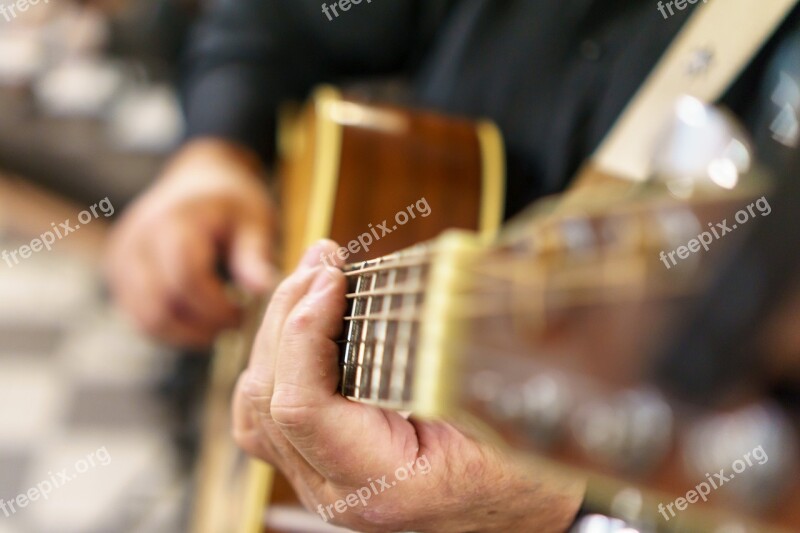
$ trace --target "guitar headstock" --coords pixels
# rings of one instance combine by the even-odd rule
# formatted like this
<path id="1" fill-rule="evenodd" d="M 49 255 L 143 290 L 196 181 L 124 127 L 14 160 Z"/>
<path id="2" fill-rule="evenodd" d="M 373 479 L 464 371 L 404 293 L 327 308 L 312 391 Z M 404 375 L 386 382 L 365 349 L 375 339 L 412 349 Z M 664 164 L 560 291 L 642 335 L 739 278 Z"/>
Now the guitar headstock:
<path id="1" fill-rule="evenodd" d="M 707 405 L 693 403 L 694 398 L 676 396 L 664 382 L 664 347 L 672 343 L 686 313 L 712 282 L 716 266 L 725 258 L 723 242 L 712 252 L 668 269 L 659 258 L 661 250 L 674 250 L 676 242 L 688 242 L 707 224 L 705 215 L 725 212 L 721 203 L 693 206 L 667 203 L 600 215 L 568 215 L 537 225 L 528 241 L 517 240 L 496 249 L 471 266 L 471 296 L 459 308 L 472 310 L 453 330 L 467 333 L 451 348 L 462 354 L 456 379 L 464 384 L 447 412 L 467 411 L 513 446 L 586 471 L 615 477 L 673 494 L 685 493 L 718 468 L 740 447 L 740 457 L 762 446 L 772 463 L 731 491 L 729 503 L 756 513 L 765 503 L 777 503 L 794 471 L 796 439 L 787 414 L 767 400 L 767 384 L 751 374 L 746 387 L 722 388 L 717 382 L 706 382 Z"/>

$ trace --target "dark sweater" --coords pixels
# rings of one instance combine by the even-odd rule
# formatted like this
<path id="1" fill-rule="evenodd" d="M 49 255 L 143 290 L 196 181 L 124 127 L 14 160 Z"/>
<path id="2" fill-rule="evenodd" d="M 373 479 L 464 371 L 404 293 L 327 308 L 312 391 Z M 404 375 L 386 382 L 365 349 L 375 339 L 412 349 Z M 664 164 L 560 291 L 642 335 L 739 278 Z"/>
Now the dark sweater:
<path id="1" fill-rule="evenodd" d="M 315 84 L 385 76 L 402 77 L 412 88 L 412 103 L 468 116 L 492 118 L 500 125 L 507 143 L 509 216 L 541 195 L 562 190 L 581 163 L 595 149 L 692 11 L 660 12 L 656 2 L 636 0 L 363 0 L 343 11 L 331 0 L 215 0 L 191 39 L 184 90 L 190 137 L 217 136 L 242 142 L 270 159 L 274 142 L 276 107 L 286 99 L 302 99 Z M 800 10 L 796 10 L 725 98 L 725 102 L 742 118 L 757 140 L 765 162 L 780 174 L 796 176 L 798 168 L 786 169 L 779 161 L 769 127 L 781 110 L 770 100 L 782 70 L 800 82 Z M 781 46 L 784 60 L 778 64 Z"/>

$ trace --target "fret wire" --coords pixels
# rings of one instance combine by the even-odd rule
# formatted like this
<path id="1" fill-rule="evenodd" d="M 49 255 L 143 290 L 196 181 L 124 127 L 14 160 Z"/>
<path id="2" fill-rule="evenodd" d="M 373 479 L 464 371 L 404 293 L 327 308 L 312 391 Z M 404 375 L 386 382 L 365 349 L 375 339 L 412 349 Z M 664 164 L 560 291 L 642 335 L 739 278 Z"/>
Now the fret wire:
<path id="1" fill-rule="evenodd" d="M 354 366 L 346 367 L 352 370 L 359 368 L 360 368 L 365 372 L 371 372 L 376 368 L 375 365 L 352 365 Z M 379 398 L 382 399 L 393 399 L 391 398 Z M 364 391 L 358 391 L 363 394 Z M 368 396 L 363 396 L 361 397 L 365 398 Z M 381 367 L 376 367 L 379 368 Z"/>
<path id="2" fill-rule="evenodd" d="M 342 374 L 342 391 L 346 394 L 354 393 L 356 386 L 356 376 L 351 372 L 347 371 L 352 365 L 357 354 L 358 347 L 355 343 L 356 338 L 361 336 L 362 322 L 352 321 L 348 324 L 347 343 L 345 347 L 344 368 Z M 355 315 L 361 313 L 366 303 L 362 300 L 355 300 L 352 307 L 352 311 Z M 355 285 L 356 292 L 360 291 L 364 282 L 364 278 L 357 278 Z"/>
<path id="3" fill-rule="evenodd" d="M 402 267 L 404 266 L 396 263 L 390 263 L 393 261 L 400 261 L 432 256 L 435 251 L 430 244 L 423 244 L 376 259 L 355 263 L 348 264 L 342 267 L 343 272 L 347 273 L 354 272 L 364 272 L 364 269 L 376 265 L 380 259 L 384 264 L 389 265 Z"/>
<path id="4" fill-rule="evenodd" d="M 425 266 L 429 264 L 429 261 L 400 261 L 393 264 L 381 265 L 369 267 L 356 271 L 344 271 L 344 275 L 347 277 L 352 277 L 372 273 L 385 271 L 395 269 L 417 267 Z"/>
<path id="5" fill-rule="evenodd" d="M 389 396 L 392 401 L 401 402 L 405 400 L 405 395 L 406 374 L 411 347 L 413 328 L 411 321 L 400 321 L 397 327 L 397 344 L 396 344 L 390 383 L 390 389 Z M 407 269 L 407 282 L 421 284 L 422 282 L 422 266 L 415 266 Z M 405 311 L 416 304 L 417 295 L 405 294 L 402 298 L 400 306 L 400 312 Z"/>
<path id="6" fill-rule="evenodd" d="M 462 294 L 464 298 L 464 305 L 457 306 L 462 310 L 457 315 L 462 318 L 478 317 L 518 312 L 534 311 L 542 308 L 541 302 L 533 303 L 529 301 L 530 297 L 547 295 L 556 292 L 560 294 L 561 298 L 547 303 L 547 308 L 563 308 L 573 306 L 577 303 L 594 304 L 606 302 L 612 303 L 646 295 L 659 296 L 672 294 L 679 295 L 686 293 L 688 289 L 680 289 L 652 286 L 648 287 L 645 279 L 640 279 L 633 283 L 622 280 L 612 284 L 607 280 L 596 281 L 589 284 L 577 284 L 572 280 L 561 280 L 548 286 L 532 279 L 528 287 L 517 287 L 513 294 L 515 303 L 511 306 L 504 303 L 492 303 L 492 297 L 498 298 L 511 297 L 511 293 L 496 293 L 492 295 L 482 294 L 478 291 Z M 344 321 L 357 322 L 374 319 L 378 320 L 407 321 L 414 322 L 420 320 L 417 314 L 400 312 L 381 315 L 356 315 L 344 317 Z M 481 309 L 470 309 L 470 303 L 481 303 Z M 403 294 L 406 303 L 411 293 Z M 619 289 L 630 289 L 619 294 Z"/>
<path id="7" fill-rule="evenodd" d="M 347 344 L 351 344 L 354 346 L 358 346 L 362 341 L 349 341 L 346 339 L 342 339 L 335 342 L 340 345 Z M 398 346 L 398 342 L 396 339 L 392 341 L 386 341 L 386 346 L 393 347 Z M 366 341 L 376 345 L 381 344 L 374 339 L 371 341 Z M 348 363 L 342 363 L 342 366 L 344 366 Z M 350 364 L 350 366 L 355 366 L 355 364 Z"/>
<path id="8" fill-rule="evenodd" d="M 392 289 L 379 289 L 374 291 L 362 292 L 355 292 L 346 294 L 346 299 L 355 299 L 370 296 L 401 296 L 407 294 L 419 294 L 423 292 L 424 287 L 421 286 L 417 287 L 399 287 Z M 389 270 L 389 275 L 394 274 L 396 278 L 397 270 Z"/>
<path id="9" fill-rule="evenodd" d="M 396 314 L 376 315 L 372 315 L 364 314 L 366 315 L 350 316 L 344 317 L 344 320 L 348 322 L 357 321 L 386 320 L 402 322 L 406 321 L 415 322 L 420 320 L 419 316 L 411 314 Z"/>
<path id="10" fill-rule="evenodd" d="M 340 340 L 335 343 L 340 344 L 350 343 L 354 345 L 358 345 L 361 344 L 361 341 L 355 341 L 351 342 L 346 340 Z M 393 342 L 385 342 L 386 346 L 396 346 L 397 342 L 395 341 Z M 381 344 L 375 339 L 374 339 L 370 341 L 367 341 L 367 343 L 371 343 L 377 345 Z M 343 365 L 344 367 L 344 362 Z M 355 365 L 350 365 L 353 366 Z"/>
<path id="11" fill-rule="evenodd" d="M 545 303 L 534 301 L 530 301 L 523 304 L 488 306 L 478 310 L 474 309 L 463 311 L 452 318 L 459 320 L 465 320 L 509 316 L 517 314 L 532 314 L 541 320 L 543 311 L 556 311 L 574 306 L 569 302 L 557 301 L 549 301 Z M 398 329 L 397 338 L 393 344 L 394 351 L 393 366 L 391 373 L 392 382 L 391 399 L 395 399 L 400 374 L 398 365 L 402 358 L 397 356 L 406 355 L 405 351 L 413 352 L 417 342 L 404 342 L 405 338 L 412 339 L 405 333 L 415 323 L 409 321 L 399 323 L 398 328 L 405 326 L 405 330 Z M 637 301 L 643 296 L 639 293 L 624 293 L 626 294 L 598 295 L 592 298 L 585 298 L 580 301 L 588 305 L 603 304 L 620 304 L 632 301 Z M 653 293 L 654 296 L 671 296 L 676 294 L 672 291 L 660 293 Z M 374 339 L 365 342 L 369 344 L 380 344 Z M 485 300 L 475 300 L 480 302 L 485 306 Z M 508 293 L 509 301 L 514 301 Z M 354 344 L 359 345 L 364 341 Z"/>
<path id="12" fill-rule="evenodd" d="M 362 354 L 363 346 L 361 346 L 360 342 L 364 335 L 364 324 L 359 321 L 359 326 L 356 339 L 355 340 L 360 341 L 352 346 L 356 355 L 353 361 L 354 365 L 353 368 L 352 385 L 354 396 L 360 396 L 360 372 L 362 360 Z M 356 289 L 357 292 L 363 289 L 368 279 L 362 275 L 357 278 Z M 370 303 L 366 300 L 359 300 L 361 303 L 359 310 L 362 314 Z"/>
<path id="13" fill-rule="evenodd" d="M 359 354 L 358 362 L 360 366 L 357 370 L 356 375 L 356 381 L 360 396 L 367 388 L 367 383 L 370 375 L 362 370 L 364 363 L 364 358 L 371 353 L 370 346 L 363 342 L 369 339 L 372 323 L 368 320 L 364 320 L 362 324 L 361 341 L 358 352 Z M 378 273 L 371 273 L 369 276 L 369 291 L 375 291 L 378 277 Z M 366 304 L 365 316 L 369 316 L 373 311 L 374 297 L 367 297 Z M 363 269 L 360 278 L 364 278 Z M 378 259 L 378 266 L 381 262 L 381 259 Z"/>
<path id="14" fill-rule="evenodd" d="M 380 396 L 380 389 L 383 361 L 385 353 L 385 341 L 388 330 L 388 321 L 382 319 L 375 330 L 376 340 L 380 340 L 384 342 L 374 343 L 375 353 L 375 358 L 373 364 L 370 392 L 370 397 L 377 400 Z M 391 309 L 392 296 L 382 296 L 381 314 L 388 315 Z M 397 270 L 393 269 L 389 271 L 386 283 L 387 288 L 395 285 L 397 277 Z M 378 390 L 374 391 L 377 385 Z M 379 291 L 370 291 L 374 293 Z"/>
<path id="15" fill-rule="evenodd" d="M 342 391 L 352 393 L 347 395 L 355 397 L 362 395 L 359 391 L 362 376 L 357 376 L 352 372 L 354 359 L 357 355 L 363 359 L 365 348 L 365 342 L 355 342 L 362 332 L 368 335 L 369 325 L 368 319 L 369 315 L 365 315 L 366 319 L 349 321 L 347 338 L 339 343 L 344 345 L 344 360 L 348 363 L 342 372 Z M 377 260 L 367 261 L 360 263 L 345 265 L 342 270 L 346 273 L 352 271 L 351 280 L 356 274 L 360 274 L 356 279 L 356 293 L 367 294 L 363 287 L 366 276 L 360 275 L 369 272 L 366 268 L 384 263 L 389 266 L 401 265 L 400 260 L 407 261 L 414 258 L 424 257 L 430 254 L 430 245 L 420 245 L 413 248 L 408 249 Z M 351 312 L 355 316 L 359 316 L 366 303 L 363 298 L 352 298 Z M 396 327 L 396 323 L 392 323 L 388 326 L 394 331 Z"/>

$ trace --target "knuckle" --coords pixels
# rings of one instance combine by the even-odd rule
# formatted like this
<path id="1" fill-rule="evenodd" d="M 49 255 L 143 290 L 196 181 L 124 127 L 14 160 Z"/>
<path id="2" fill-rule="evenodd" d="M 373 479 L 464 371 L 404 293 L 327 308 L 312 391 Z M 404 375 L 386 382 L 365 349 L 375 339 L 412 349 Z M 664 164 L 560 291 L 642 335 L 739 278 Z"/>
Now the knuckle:
<path id="1" fill-rule="evenodd" d="M 271 408 L 271 413 L 274 421 L 279 427 L 288 429 L 292 428 L 296 428 L 303 425 L 306 421 L 307 417 L 301 406 L 279 405 L 281 404 L 276 405 L 273 401 Z"/>
<path id="2" fill-rule="evenodd" d="M 262 415 L 271 413 L 270 409 L 273 396 L 270 392 L 270 388 L 267 382 L 252 371 L 248 370 L 242 376 L 239 387 L 243 398 L 252 405 L 256 412 Z"/>
<path id="3" fill-rule="evenodd" d="M 256 445 L 252 429 L 243 428 L 234 426 L 231 431 L 232 438 L 237 446 L 249 455 L 258 456 L 260 451 L 259 447 Z"/>
<path id="4" fill-rule="evenodd" d="M 270 410 L 273 419 L 279 426 L 287 428 L 294 428 L 306 424 L 310 419 L 312 412 L 308 405 L 304 400 L 304 396 L 302 390 L 298 387 L 286 384 L 281 384 L 276 387 L 271 399 Z"/>
<path id="5" fill-rule="evenodd" d="M 285 329 L 284 333 L 290 335 L 294 335 L 307 332 L 309 328 L 313 323 L 315 318 L 311 309 L 305 307 L 294 311 L 285 324 Z"/>

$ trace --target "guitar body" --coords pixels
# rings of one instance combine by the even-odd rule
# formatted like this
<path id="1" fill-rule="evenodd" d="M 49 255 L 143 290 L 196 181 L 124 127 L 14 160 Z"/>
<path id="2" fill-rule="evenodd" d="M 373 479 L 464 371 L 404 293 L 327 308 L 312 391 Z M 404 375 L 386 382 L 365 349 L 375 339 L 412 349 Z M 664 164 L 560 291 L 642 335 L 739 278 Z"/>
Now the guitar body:
<path id="1" fill-rule="evenodd" d="M 363 234 L 373 233 L 369 249 L 350 254 L 346 260 L 351 263 L 381 256 L 436 237 L 446 228 L 464 228 L 493 234 L 500 228 L 504 201 L 504 153 L 499 132 L 493 125 L 451 118 L 436 114 L 361 103 L 344 99 L 333 88 L 318 89 L 312 104 L 282 129 L 280 144 L 282 156 L 282 210 L 284 214 L 284 266 L 290 270 L 298 260 L 306 246 L 321 238 L 330 237 L 345 246 Z M 430 206 L 429 216 L 400 225 L 394 216 L 424 198 Z M 377 236 L 370 230 L 386 220 L 390 235 L 376 228 Z"/>
<path id="2" fill-rule="evenodd" d="M 330 237 L 341 245 L 342 259 L 350 263 L 374 258 L 432 239 L 447 228 L 461 228 L 493 235 L 501 225 L 504 201 L 504 156 L 501 136 L 494 125 L 446 117 L 437 114 L 366 103 L 344 98 L 335 90 L 328 87 L 318 90 L 310 104 L 281 124 L 279 143 L 281 158 L 282 266 L 287 273 L 293 269 L 307 246 L 322 238 Z M 249 355 L 251 334 L 258 328 L 258 319 L 248 326 L 221 339 L 213 365 L 192 530 L 196 533 L 247 532 L 326 531 L 323 521 L 305 512 L 297 501 L 288 482 L 265 464 L 245 460 L 230 436 L 230 400 L 236 380 Z M 271 493 L 271 503 L 265 516 L 264 509 Z"/>

